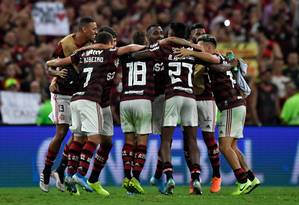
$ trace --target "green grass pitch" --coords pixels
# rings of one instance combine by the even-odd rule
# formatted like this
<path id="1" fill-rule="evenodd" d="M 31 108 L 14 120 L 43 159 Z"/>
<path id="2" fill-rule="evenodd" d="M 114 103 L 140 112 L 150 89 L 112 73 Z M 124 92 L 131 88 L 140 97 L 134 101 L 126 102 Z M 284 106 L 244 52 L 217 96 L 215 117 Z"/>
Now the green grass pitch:
<path id="1" fill-rule="evenodd" d="M 0 188 L 0 205 L 177 205 L 194 205 L 244 205 L 248 204 L 257 205 L 292 205 L 299 204 L 299 187 L 259 187 L 250 194 L 249 195 L 235 196 L 229 195 L 235 187 L 228 187 L 224 186 L 220 192 L 216 194 L 209 193 L 208 187 L 204 187 L 204 194 L 201 196 L 188 194 L 188 187 L 184 186 L 176 186 L 174 195 L 170 196 L 160 195 L 155 187 L 149 187 L 145 187 L 146 194 L 140 195 L 128 196 L 125 192 L 125 190 L 119 187 L 106 187 L 110 193 L 110 197 L 104 198 L 94 193 L 88 193 L 81 190 L 81 196 L 72 196 L 67 192 L 63 193 L 56 190 L 57 189 L 52 186 L 49 193 L 42 193 L 38 187 L 20 188 Z"/>

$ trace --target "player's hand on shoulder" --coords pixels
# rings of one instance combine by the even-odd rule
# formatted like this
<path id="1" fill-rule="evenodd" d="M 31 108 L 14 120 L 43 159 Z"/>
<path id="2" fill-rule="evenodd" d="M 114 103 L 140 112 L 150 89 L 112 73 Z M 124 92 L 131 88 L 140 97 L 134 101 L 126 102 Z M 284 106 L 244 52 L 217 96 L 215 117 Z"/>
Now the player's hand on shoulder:
<path id="1" fill-rule="evenodd" d="M 62 78 L 63 78 L 63 79 L 67 77 L 68 71 L 67 69 L 63 69 L 57 72 L 59 73 L 57 75 Z"/>
<path id="2" fill-rule="evenodd" d="M 190 55 L 190 50 L 189 50 L 185 48 L 177 48 L 179 49 L 175 49 L 174 53 L 176 56 L 177 57 L 185 57 Z"/>

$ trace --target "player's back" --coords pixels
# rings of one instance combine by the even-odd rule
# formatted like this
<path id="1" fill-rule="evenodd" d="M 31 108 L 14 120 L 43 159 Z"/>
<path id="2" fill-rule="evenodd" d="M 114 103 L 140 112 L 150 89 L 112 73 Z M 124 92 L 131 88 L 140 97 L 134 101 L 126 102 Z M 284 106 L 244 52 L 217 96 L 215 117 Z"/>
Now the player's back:
<path id="1" fill-rule="evenodd" d="M 153 69 L 154 61 L 139 61 L 131 59 L 129 56 L 125 55 L 120 58 L 120 62 L 122 66 L 122 80 L 123 90 L 121 96 L 121 101 L 137 99 L 145 99 L 152 100 L 154 96 L 155 92 L 154 88 L 155 84 L 154 80 Z"/>
<path id="2" fill-rule="evenodd" d="M 231 70 L 229 70 L 225 72 L 214 71 L 214 70 L 208 68 L 209 78 L 210 76 L 212 90 L 218 107 L 221 110 L 233 107 L 240 105 L 244 105 L 245 101 L 242 96 L 241 92 L 238 86 L 237 85 L 236 80 Z M 223 64 L 227 64 L 224 57 L 220 56 L 221 59 Z"/>
<path id="3" fill-rule="evenodd" d="M 78 81 L 78 89 L 76 93 L 75 92 L 72 98 L 72 101 L 80 99 L 86 99 L 97 102 L 100 104 L 102 96 L 103 90 L 107 83 L 107 74 L 114 70 L 114 62 L 117 57 L 116 52 L 117 54 L 117 49 L 89 49 L 87 50 L 83 50 L 78 52 L 72 56 L 72 63 L 78 67 L 79 74 Z"/>
<path id="4" fill-rule="evenodd" d="M 176 57 L 174 53 L 175 49 L 180 47 L 182 47 L 174 44 L 168 43 L 159 46 L 159 47 L 150 49 L 155 53 L 155 55 L 159 58 L 165 62 L 164 64 L 166 71 L 165 70 L 166 80 L 165 95 L 166 99 L 176 95 L 194 98 L 193 87 L 193 77 L 195 61 L 194 57 L 186 57 L 180 58 Z"/>

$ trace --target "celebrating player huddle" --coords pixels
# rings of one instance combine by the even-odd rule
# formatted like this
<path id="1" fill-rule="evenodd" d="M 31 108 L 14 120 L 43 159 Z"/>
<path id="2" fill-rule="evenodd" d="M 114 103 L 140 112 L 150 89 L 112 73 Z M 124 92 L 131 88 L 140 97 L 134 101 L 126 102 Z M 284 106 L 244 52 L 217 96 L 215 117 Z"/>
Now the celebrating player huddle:
<path id="1" fill-rule="evenodd" d="M 245 98 L 248 93 L 249 87 L 241 86 L 240 81 L 245 82 L 242 74 L 246 68 L 246 64 L 231 53 L 229 57 L 221 55 L 216 49 L 217 41 L 212 35 L 206 34 L 204 28 L 200 24 L 196 24 L 187 29 L 183 23 L 171 23 L 167 28 L 167 38 L 164 37 L 162 28 L 158 25 L 151 25 L 146 32 L 136 32 L 133 38 L 134 43 L 123 47 L 116 47 L 116 34 L 110 27 L 103 27 L 91 40 L 95 39 L 95 44 L 87 44 L 83 37 L 91 34 L 90 29 L 95 23 L 91 18 L 81 18 L 82 23 L 79 31 L 66 37 L 68 41 L 62 40 L 60 45 L 67 44 L 60 49 L 73 48 L 70 53 L 47 62 L 51 75 L 55 76 L 51 90 L 54 96 L 52 102 L 54 119 L 61 119 L 69 116 L 69 121 L 55 121 L 57 130 L 63 130 L 56 147 L 50 144 L 45 163 L 45 168 L 41 174 L 40 187 L 45 192 L 49 191 L 48 185 L 51 174 L 56 179 L 59 190 L 64 191 L 64 186 L 73 194 L 80 195 L 79 186 L 90 192 L 94 191 L 100 195 L 106 196 L 110 194 L 102 187 L 99 181 L 99 176 L 107 160 L 112 147 L 113 125 L 109 95 L 114 77 L 122 72 L 122 90 L 120 106 L 121 127 L 125 135 L 125 142 L 122 150 L 116 150 L 122 153 L 124 173 L 123 186 L 129 194 L 141 194 L 145 192 L 139 180 L 146 158 L 148 136 L 152 133 L 161 135 L 161 140 L 156 171 L 150 180 L 150 184 L 158 186 L 160 193 L 168 195 L 173 193 L 175 182 L 171 160 L 171 147 L 174 130 L 179 121 L 183 131 L 185 157 L 191 176 L 189 193 L 202 195 L 200 175 L 200 151 L 197 144 L 197 127 L 202 129 L 204 140 L 207 146 L 209 158 L 213 169 L 210 192 L 215 193 L 220 191 L 221 185 L 219 149 L 224 156 L 233 170 L 237 180 L 237 189 L 231 194 L 236 195 L 251 193 L 260 183 L 248 167 L 242 154 L 237 145 L 237 140 L 243 137 L 243 129 L 246 112 Z M 73 135 L 65 151 L 64 166 L 51 173 L 51 168 L 67 130 L 69 125 Z M 215 139 L 216 105 L 220 111 L 219 132 L 219 148 Z M 90 178 L 85 178 L 93 155 L 94 162 Z M 70 92 L 62 92 L 70 86 L 75 88 Z M 50 69 L 51 67 L 62 67 L 56 71 Z M 164 172 L 166 179 L 165 183 L 162 176 Z M 66 82 L 58 84 L 54 82 Z"/>

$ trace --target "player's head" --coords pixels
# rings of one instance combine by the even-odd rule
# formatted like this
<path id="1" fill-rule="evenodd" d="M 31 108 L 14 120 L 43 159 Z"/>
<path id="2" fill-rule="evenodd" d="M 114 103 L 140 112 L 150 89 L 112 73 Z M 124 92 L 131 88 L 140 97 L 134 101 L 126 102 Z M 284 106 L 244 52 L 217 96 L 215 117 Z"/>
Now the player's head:
<path id="1" fill-rule="evenodd" d="M 196 41 L 200 35 L 202 35 L 206 33 L 205 29 L 203 24 L 197 23 L 192 25 L 188 28 L 188 29 L 187 33 L 186 38 L 194 43 L 198 43 Z"/>
<path id="2" fill-rule="evenodd" d="M 152 24 L 154 25 L 150 25 L 146 30 L 146 36 L 149 43 L 150 44 L 156 43 L 159 39 L 160 40 L 164 38 L 163 30 L 162 27 L 156 24 Z"/>
<path id="3" fill-rule="evenodd" d="M 97 34 L 96 39 L 96 43 L 99 43 L 113 46 L 113 37 L 110 33 L 106 32 L 101 32 Z"/>
<path id="4" fill-rule="evenodd" d="M 97 25 L 94 19 L 90 17 L 82 17 L 79 22 L 78 26 L 79 32 L 80 32 L 84 35 L 87 40 L 94 40 L 96 36 L 97 32 Z"/>
<path id="5" fill-rule="evenodd" d="M 133 43 L 141 45 L 145 45 L 146 43 L 146 37 L 144 32 L 138 31 L 134 33 L 133 36 Z"/>
<path id="6" fill-rule="evenodd" d="M 217 41 L 215 36 L 208 34 L 204 34 L 198 37 L 197 42 L 203 46 L 204 46 L 205 50 L 210 51 L 214 51 L 216 49 L 217 45 Z"/>
<path id="7" fill-rule="evenodd" d="M 171 23 L 169 24 L 167 36 L 169 37 L 172 36 L 181 38 L 185 38 L 186 29 L 186 25 L 184 23 L 180 23 L 176 22 L 175 23 Z"/>
<path id="8" fill-rule="evenodd" d="M 115 47 L 117 44 L 117 35 L 116 31 L 112 28 L 108 26 L 102 26 L 99 30 L 98 32 L 106 32 L 110 33 L 113 37 L 113 42 Z"/>

